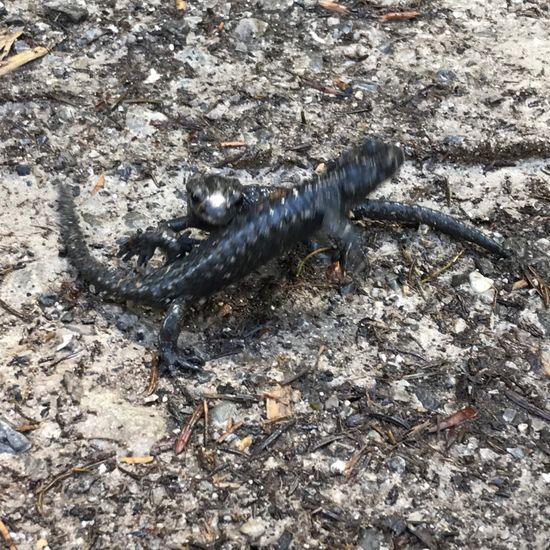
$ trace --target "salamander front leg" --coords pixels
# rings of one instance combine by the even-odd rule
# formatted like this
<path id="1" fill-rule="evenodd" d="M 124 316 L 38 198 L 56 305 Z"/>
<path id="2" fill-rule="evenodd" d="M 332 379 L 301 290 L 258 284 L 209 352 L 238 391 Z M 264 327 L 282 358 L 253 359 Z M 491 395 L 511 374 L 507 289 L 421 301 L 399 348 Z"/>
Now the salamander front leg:
<path id="1" fill-rule="evenodd" d="M 175 232 L 180 232 L 184 230 L 195 226 L 191 220 L 189 216 L 185 216 L 181 217 L 173 218 L 163 222 L 159 226 L 159 230 L 164 228 L 169 229 Z"/>
<path id="2" fill-rule="evenodd" d="M 159 335 L 159 341 L 160 363 L 161 367 L 165 368 L 172 374 L 176 374 L 178 370 L 184 369 L 196 372 L 202 372 L 202 367 L 204 364 L 204 360 L 196 355 L 190 350 L 181 350 L 177 344 L 178 337 L 181 331 L 181 327 L 185 311 L 186 301 L 182 299 L 172 302 L 163 321 Z"/>
<path id="3" fill-rule="evenodd" d="M 167 265 L 172 262 L 190 252 L 194 246 L 200 242 L 196 239 L 191 238 L 185 233 L 177 235 L 170 229 L 159 227 L 159 229 L 149 229 L 144 232 L 138 232 L 134 235 L 121 241 L 119 250 L 117 256 L 122 258 L 125 262 L 136 256 L 138 265 L 146 265 L 154 254 L 157 248 L 161 249 L 165 253 Z"/>

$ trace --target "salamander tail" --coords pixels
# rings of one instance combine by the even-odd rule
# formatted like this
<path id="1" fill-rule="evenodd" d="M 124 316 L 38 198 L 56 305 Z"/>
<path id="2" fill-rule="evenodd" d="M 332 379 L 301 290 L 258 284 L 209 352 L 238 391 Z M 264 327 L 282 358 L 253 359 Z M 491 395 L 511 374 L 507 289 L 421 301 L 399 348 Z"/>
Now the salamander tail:
<path id="1" fill-rule="evenodd" d="M 60 184 L 58 194 L 58 207 L 61 243 L 65 247 L 69 260 L 78 270 L 84 279 L 95 286 L 99 290 L 103 290 L 114 296 L 126 299 L 131 299 L 142 302 L 146 302 L 143 295 L 135 278 L 126 276 L 122 271 L 107 267 L 91 255 L 77 214 L 72 193 L 69 187 Z"/>

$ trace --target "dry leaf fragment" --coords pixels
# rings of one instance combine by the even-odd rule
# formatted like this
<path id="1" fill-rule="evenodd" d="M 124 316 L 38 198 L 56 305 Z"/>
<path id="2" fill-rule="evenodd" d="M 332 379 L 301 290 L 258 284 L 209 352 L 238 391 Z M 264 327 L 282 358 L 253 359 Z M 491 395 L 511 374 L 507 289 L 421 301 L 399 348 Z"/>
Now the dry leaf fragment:
<path id="1" fill-rule="evenodd" d="M 4 59 L 8 54 L 13 44 L 17 39 L 23 32 L 23 30 L 19 30 L 12 33 L 6 28 L 2 28 L 4 29 L 0 29 L 0 60 Z"/>
<path id="2" fill-rule="evenodd" d="M 331 0 L 319 0 L 319 5 L 323 8 L 343 15 L 349 13 L 349 11 L 347 7 L 337 3 Z"/>
<path id="3" fill-rule="evenodd" d="M 42 516 L 44 516 L 44 500 L 46 493 L 59 483 L 71 477 L 77 473 L 81 473 L 92 472 L 91 468 L 101 465 L 113 459 L 115 455 L 108 455 L 100 459 L 80 466 L 70 467 L 56 476 L 51 480 L 44 483 L 37 491 L 37 496 L 36 505 L 38 513 Z"/>
<path id="4" fill-rule="evenodd" d="M 337 88 L 338 88 L 342 91 L 346 91 L 350 89 L 350 83 L 340 78 L 338 78 L 333 81 Z"/>
<path id="5" fill-rule="evenodd" d="M 528 266 L 524 273 L 524 277 L 529 283 L 538 293 L 541 297 L 543 301 L 545 308 L 550 307 L 550 289 L 548 285 L 538 272 L 531 266 Z"/>
<path id="6" fill-rule="evenodd" d="M 512 284 L 512 291 L 519 290 L 530 287 L 534 288 L 541 297 L 546 308 L 550 307 L 550 287 L 536 270 L 531 266 L 527 266 L 523 274 L 523 277 Z"/>
<path id="7" fill-rule="evenodd" d="M 243 423 L 242 421 L 234 422 L 231 420 L 229 425 L 227 429 L 218 439 L 218 443 L 223 443 L 227 438 L 227 437 L 233 433 L 241 427 L 242 427 Z"/>
<path id="8" fill-rule="evenodd" d="M 187 9 L 187 5 L 188 5 L 186 0 L 175 0 L 175 6 L 177 10 L 184 11 Z"/>
<path id="9" fill-rule="evenodd" d="M 24 424 L 20 424 L 15 427 L 16 431 L 21 432 L 19 433 L 24 433 L 38 429 L 41 425 L 38 423 L 26 423 Z"/>
<path id="10" fill-rule="evenodd" d="M 328 281 L 332 283 L 342 283 L 345 279 L 345 274 L 344 270 L 340 261 L 336 261 L 331 263 L 327 268 L 325 274 Z"/>
<path id="11" fill-rule="evenodd" d="M 440 275 L 445 272 L 457 262 L 464 253 L 466 249 L 461 249 L 457 254 L 442 266 L 436 269 L 432 272 L 422 278 L 420 282 L 423 284 L 428 282 L 434 279 Z"/>
<path id="12" fill-rule="evenodd" d="M 194 409 L 192 414 L 189 419 L 187 423 L 182 429 L 176 440 L 175 445 L 175 454 L 180 454 L 186 447 L 191 435 L 193 430 L 199 419 L 203 417 L 207 409 L 205 401 L 198 404 Z"/>
<path id="13" fill-rule="evenodd" d="M 270 392 L 265 394 L 266 400 L 266 411 L 267 419 L 271 421 L 283 418 L 291 417 L 292 411 L 291 401 L 292 393 L 292 388 L 289 386 L 278 386 Z"/>
<path id="14" fill-rule="evenodd" d="M 369 448 L 365 445 L 354 453 L 352 457 L 345 463 L 344 472 L 343 472 L 345 477 L 350 477 L 353 473 L 355 468 L 368 449 Z"/>
<path id="15" fill-rule="evenodd" d="M 296 277 L 300 277 L 301 274 L 304 268 L 307 261 L 311 258 L 318 254 L 331 251 L 332 249 L 328 247 L 323 247 L 315 250 L 306 255 L 306 257 L 302 260 L 300 262 L 297 267 L 296 273 Z"/>
<path id="16" fill-rule="evenodd" d="M 528 287 L 529 285 L 528 281 L 524 278 L 518 280 L 513 283 L 512 288 L 513 291 L 523 289 Z"/>
<path id="17" fill-rule="evenodd" d="M 22 52 L 0 62 L 0 77 L 5 75 L 30 62 L 43 56 L 48 53 L 48 49 L 44 47 L 36 47 Z"/>
<path id="18" fill-rule="evenodd" d="M 381 16 L 378 18 L 379 22 L 383 22 L 400 21 L 412 19 L 418 17 L 421 13 L 417 11 L 404 11 L 402 12 L 391 12 Z"/>
<path id="19" fill-rule="evenodd" d="M 241 147 L 246 146 L 246 142 L 241 140 L 236 140 L 232 141 L 228 141 L 220 142 L 220 146 L 226 148 L 237 147 Z"/>
<path id="20" fill-rule="evenodd" d="M 153 462 L 154 458 L 153 456 L 125 456 L 127 457 L 122 457 L 120 458 L 120 462 L 127 464 L 147 464 Z"/>
<path id="21" fill-rule="evenodd" d="M 153 357 L 151 369 L 150 380 L 147 388 L 145 392 L 145 396 L 148 397 L 152 395 L 156 390 L 158 382 L 158 368 L 159 358 L 156 352 Z"/>
<path id="22" fill-rule="evenodd" d="M 98 191 L 104 188 L 105 184 L 105 175 L 101 174 L 97 180 L 93 188 L 92 187 L 91 195 L 95 195 Z"/>
<path id="23" fill-rule="evenodd" d="M 211 478 L 212 482 L 214 486 L 220 488 L 233 489 L 237 489 L 243 484 L 236 482 L 225 481 L 229 476 L 225 473 L 214 474 Z"/>
<path id="24" fill-rule="evenodd" d="M 10 550 L 16 550 L 16 546 L 12 543 L 12 539 L 8 530 L 4 523 L 0 519 L 0 534 L 4 540 L 9 549 Z"/>
<path id="25" fill-rule="evenodd" d="M 252 445 L 253 440 L 252 436 L 249 435 L 239 440 L 236 444 L 237 449 L 238 449 L 242 452 L 244 451 Z"/>
<path id="26" fill-rule="evenodd" d="M 550 376 L 550 344 L 549 344 L 545 346 L 543 346 L 540 350 L 540 360 L 543 367 L 544 371 L 549 378 Z"/>
<path id="27" fill-rule="evenodd" d="M 472 407 L 468 406 L 454 413 L 446 418 L 440 422 L 435 426 L 431 427 L 428 431 L 432 433 L 443 430 L 453 428 L 460 425 L 468 420 L 471 420 L 477 417 L 477 411 Z"/>

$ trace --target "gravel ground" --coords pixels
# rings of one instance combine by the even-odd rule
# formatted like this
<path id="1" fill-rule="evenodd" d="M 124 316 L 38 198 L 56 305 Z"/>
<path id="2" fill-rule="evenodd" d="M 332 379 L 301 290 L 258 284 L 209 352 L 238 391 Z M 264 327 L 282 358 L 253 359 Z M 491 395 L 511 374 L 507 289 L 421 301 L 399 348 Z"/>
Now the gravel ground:
<path id="1" fill-rule="evenodd" d="M 19 548 L 359 548 L 363 549 L 438 548 L 549 549 L 550 515 L 550 311 L 543 302 L 544 282 L 550 276 L 549 7 L 544 0 L 410 2 L 346 1 L 331 9 L 312 0 L 190 1 L 182 11 L 171 1 L 36 2 L 0 0 L 0 26 L 22 31 L 9 56 L 41 45 L 50 49 L 45 56 L 0 78 L 0 450 L 15 445 L 17 453 L 0 453 L 0 535 Z M 206 169 L 269 185 L 290 185 L 306 179 L 366 135 L 403 145 L 409 159 L 398 177 L 382 186 L 375 196 L 426 205 L 452 214 L 503 240 L 515 255 L 505 261 L 424 228 L 365 222 L 364 245 L 372 263 L 369 275 L 336 284 L 321 261 L 310 260 L 298 276 L 295 269 L 306 252 L 301 248 L 195 308 L 186 320 L 181 341 L 204 355 L 209 376 L 162 376 L 150 387 L 160 313 L 113 302 L 89 289 L 60 255 L 55 206 L 56 184 L 72 184 L 79 192 L 78 205 L 94 255 L 114 266 L 118 238 L 184 211 L 184 180 Z M 178 432 L 207 407 L 209 420 L 197 419 L 183 453 L 173 451 Z M 395 12 L 418 12 L 406 18 L 383 17 Z"/>

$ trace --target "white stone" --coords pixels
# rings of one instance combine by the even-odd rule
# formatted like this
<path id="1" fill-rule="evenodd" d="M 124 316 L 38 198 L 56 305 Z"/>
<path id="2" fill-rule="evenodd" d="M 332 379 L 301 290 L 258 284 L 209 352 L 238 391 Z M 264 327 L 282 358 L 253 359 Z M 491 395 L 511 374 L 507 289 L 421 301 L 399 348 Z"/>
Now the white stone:
<path id="1" fill-rule="evenodd" d="M 469 274 L 469 279 L 472 290 L 478 294 L 481 294 L 495 287 L 493 280 L 486 277 L 477 271 L 474 271 Z"/>

